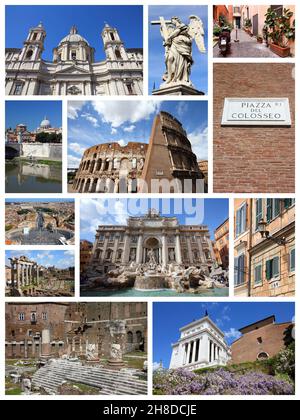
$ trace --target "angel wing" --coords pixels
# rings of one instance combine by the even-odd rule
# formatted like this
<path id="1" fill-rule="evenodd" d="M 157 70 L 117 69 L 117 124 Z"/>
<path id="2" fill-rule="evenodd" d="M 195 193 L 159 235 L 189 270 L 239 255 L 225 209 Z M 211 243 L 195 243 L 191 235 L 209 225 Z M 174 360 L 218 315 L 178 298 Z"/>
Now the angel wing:
<path id="1" fill-rule="evenodd" d="M 193 15 L 189 17 L 190 21 L 189 26 L 188 24 L 189 29 L 189 33 L 190 35 L 195 41 L 198 48 L 201 53 L 205 53 L 206 51 L 205 45 L 204 42 L 204 29 L 203 24 L 200 18 L 194 15 Z"/>

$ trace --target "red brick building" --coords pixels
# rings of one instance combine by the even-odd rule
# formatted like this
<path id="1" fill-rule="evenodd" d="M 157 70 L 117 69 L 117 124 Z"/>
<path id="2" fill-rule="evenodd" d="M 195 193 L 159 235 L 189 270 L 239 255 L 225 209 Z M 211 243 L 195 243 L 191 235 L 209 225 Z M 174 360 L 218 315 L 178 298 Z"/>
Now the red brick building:
<path id="1" fill-rule="evenodd" d="M 295 120 L 294 116 L 295 96 L 294 64 L 266 63 L 253 64 L 235 63 L 229 64 L 216 63 L 214 69 L 214 192 L 223 193 L 295 193 Z M 291 112 L 291 126 L 239 126 L 221 126 L 222 117 L 225 98 L 288 98 Z"/>
<path id="2" fill-rule="evenodd" d="M 257 360 L 261 360 L 270 358 L 278 354 L 281 350 L 285 348 L 285 333 L 292 324 L 291 322 L 277 324 L 274 315 L 250 325 L 246 326 L 239 330 L 242 334 L 241 338 L 234 342 L 231 347 L 232 353 L 232 357 L 231 364 L 238 364 L 248 362 L 253 362 Z"/>

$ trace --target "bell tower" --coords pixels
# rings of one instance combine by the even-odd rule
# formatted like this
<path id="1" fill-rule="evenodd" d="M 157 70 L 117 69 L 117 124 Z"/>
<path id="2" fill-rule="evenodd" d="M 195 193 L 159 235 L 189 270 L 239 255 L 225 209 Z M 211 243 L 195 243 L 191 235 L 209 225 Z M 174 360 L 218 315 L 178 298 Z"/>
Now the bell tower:
<path id="1" fill-rule="evenodd" d="M 41 60 L 41 55 L 44 49 L 44 42 L 46 35 L 45 29 L 43 27 L 41 21 L 38 26 L 30 29 L 27 38 L 24 42 L 24 45 L 21 52 L 20 59 L 22 61 L 36 61 Z"/>
<path id="2" fill-rule="evenodd" d="M 113 28 L 106 23 L 104 28 L 101 34 L 104 45 L 104 49 L 106 54 L 107 60 L 115 61 L 116 60 L 128 60 L 128 55 L 125 48 L 123 43 L 118 33 L 117 29 Z"/>

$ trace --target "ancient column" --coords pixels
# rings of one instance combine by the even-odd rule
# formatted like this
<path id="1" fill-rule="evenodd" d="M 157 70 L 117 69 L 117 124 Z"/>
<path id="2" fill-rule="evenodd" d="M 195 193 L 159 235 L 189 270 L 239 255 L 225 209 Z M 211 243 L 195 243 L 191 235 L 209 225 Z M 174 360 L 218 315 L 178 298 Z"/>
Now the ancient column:
<path id="1" fill-rule="evenodd" d="M 36 269 L 36 284 L 38 287 L 39 283 L 39 267 L 37 264 Z"/>
<path id="2" fill-rule="evenodd" d="M 162 241 L 162 263 L 163 267 L 166 267 L 168 265 L 168 261 L 167 248 L 166 237 L 165 232 L 163 232 Z"/>
<path id="3" fill-rule="evenodd" d="M 21 277 L 22 277 L 21 282 L 22 288 L 25 284 L 25 277 L 24 268 L 24 264 L 22 263 L 20 264 L 21 270 Z"/>
<path id="4" fill-rule="evenodd" d="M 175 248 L 176 260 L 177 264 L 182 264 L 182 260 L 181 249 L 179 233 L 176 234 L 175 244 Z"/>
<path id="5" fill-rule="evenodd" d="M 51 351 L 50 338 L 50 330 L 48 329 L 43 329 L 42 332 L 42 345 L 41 352 L 42 356 L 50 356 Z"/>
<path id="6" fill-rule="evenodd" d="M 126 232 L 124 240 L 124 246 L 122 260 L 122 264 L 125 264 L 129 262 L 130 246 L 130 237 L 128 233 Z"/>
<path id="7" fill-rule="evenodd" d="M 143 252 L 143 236 L 141 232 L 139 235 L 137 247 L 137 253 L 136 260 L 137 264 L 142 264 Z"/>
<path id="8" fill-rule="evenodd" d="M 20 285 L 20 266 L 18 261 L 16 262 L 17 270 L 17 289 L 19 289 Z"/>
<path id="9" fill-rule="evenodd" d="M 25 265 L 26 275 L 26 286 L 30 285 L 29 284 L 29 268 L 28 264 Z"/>

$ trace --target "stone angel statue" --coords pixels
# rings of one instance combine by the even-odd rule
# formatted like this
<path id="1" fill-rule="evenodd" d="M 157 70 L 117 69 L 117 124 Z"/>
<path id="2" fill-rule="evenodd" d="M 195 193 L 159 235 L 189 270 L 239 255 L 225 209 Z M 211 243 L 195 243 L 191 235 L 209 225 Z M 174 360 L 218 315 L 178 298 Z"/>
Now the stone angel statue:
<path id="1" fill-rule="evenodd" d="M 200 18 L 194 15 L 189 17 L 190 21 L 188 25 L 182 22 L 180 18 L 176 17 L 172 17 L 170 21 L 166 21 L 162 16 L 159 21 L 150 22 L 153 24 L 159 24 L 162 37 L 164 41 L 163 44 L 165 48 L 165 60 L 166 70 L 163 76 L 164 84 L 160 87 L 166 87 L 172 85 L 180 85 L 193 86 L 190 80 L 191 68 L 193 63 L 192 52 L 192 45 L 194 40 L 200 52 L 205 54 L 204 31 L 203 24 Z"/>

